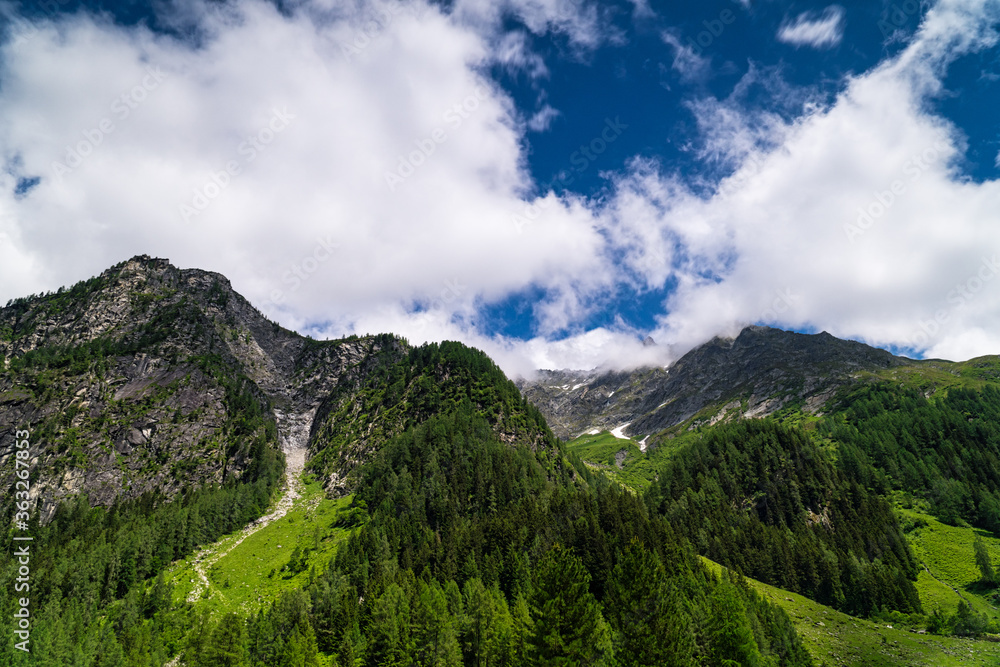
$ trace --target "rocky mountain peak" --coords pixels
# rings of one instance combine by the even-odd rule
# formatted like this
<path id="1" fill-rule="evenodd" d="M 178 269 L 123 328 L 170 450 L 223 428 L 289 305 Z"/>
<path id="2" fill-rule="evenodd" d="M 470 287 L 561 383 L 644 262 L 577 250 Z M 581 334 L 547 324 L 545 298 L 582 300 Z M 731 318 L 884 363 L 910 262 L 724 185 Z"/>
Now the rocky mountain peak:
<path id="1" fill-rule="evenodd" d="M 558 436 L 569 439 L 594 429 L 622 429 L 627 434 L 640 438 L 684 422 L 714 404 L 719 411 L 715 418 L 724 418 L 726 413 L 756 416 L 771 414 L 792 401 L 805 401 L 815 410 L 855 373 L 904 365 L 914 362 L 859 342 L 839 339 L 827 333 L 803 334 L 762 326 L 747 326 L 735 337 L 716 337 L 684 355 L 667 369 L 645 368 L 633 371 L 575 375 L 570 371 L 543 374 L 533 381 L 519 383 L 524 395 L 539 407 Z"/>
<path id="2" fill-rule="evenodd" d="M 264 437 L 275 447 L 292 442 L 288 434 L 280 433 L 288 423 L 308 436 L 312 418 L 327 395 L 340 383 L 354 383 L 365 359 L 389 347 L 399 357 L 408 347 L 392 336 L 371 336 L 333 342 L 317 342 L 287 330 L 269 320 L 233 289 L 229 280 L 216 272 L 176 268 L 166 259 L 139 254 L 94 277 L 55 292 L 15 299 L 0 311 L 0 460 L 12 454 L 14 430 L 28 427 L 37 441 L 34 495 L 46 520 L 59 499 L 81 492 L 89 493 L 92 502 L 105 505 L 153 491 L 169 496 L 183 488 L 239 476 L 253 464 L 253 441 Z M 14 467 L 8 465 L 0 483 L 6 484 Z M 309 444 L 299 437 L 294 444 L 303 449 Z"/>
<path id="3" fill-rule="evenodd" d="M 525 403 L 517 389 L 484 353 L 450 342 L 414 348 L 396 336 L 385 333 L 318 342 L 285 329 L 261 314 L 219 274 L 195 269 L 178 269 L 165 259 L 139 255 L 73 287 L 12 300 L 0 313 L 0 465 L 15 453 L 14 434 L 19 429 L 30 430 L 34 442 L 32 499 L 47 521 L 59 500 L 85 492 L 94 504 L 106 505 L 150 493 L 169 498 L 185 489 L 254 475 L 262 459 L 275 460 L 278 447 L 299 465 L 306 460 L 331 493 L 348 493 L 356 479 L 355 471 L 390 438 L 450 405 L 461 405 L 490 424 L 498 441 L 538 448 L 555 443 L 538 411 Z M 0 468 L 0 487 L 11 488 L 14 466 Z"/>

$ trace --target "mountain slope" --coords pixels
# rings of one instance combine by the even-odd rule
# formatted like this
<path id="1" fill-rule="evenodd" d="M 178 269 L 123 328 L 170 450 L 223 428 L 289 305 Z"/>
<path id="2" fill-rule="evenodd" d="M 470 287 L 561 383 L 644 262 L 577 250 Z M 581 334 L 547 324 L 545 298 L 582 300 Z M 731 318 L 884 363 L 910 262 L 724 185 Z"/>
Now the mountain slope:
<path id="1" fill-rule="evenodd" d="M 152 492 L 171 499 L 183 488 L 241 478 L 268 449 L 300 458 L 310 457 L 330 492 L 349 492 L 353 470 L 391 436 L 437 412 L 442 401 L 456 401 L 471 376 L 481 380 L 466 398 L 476 403 L 508 443 L 526 436 L 538 445 L 547 437 L 540 417 L 486 356 L 453 343 L 414 350 L 403 340 L 388 334 L 332 341 L 313 341 L 270 322 L 233 289 L 225 276 L 195 269 L 179 270 L 164 260 L 141 256 L 119 264 L 97 277 L 56 293 L 13 300 L 0 313 L 0 463 L 14 454 L 14 429 L 32 432 L 32 500 L 44 522 L 50 519 L 59 500 L 85 492 L 95 504 L 106 506 Z M 12 465 L 0 470 L 0 486 L 10 489 L 15 477 Z"/>
<path id="2" fill-rule="evenodd" d="M 888 667 L 906 665 L 914 667 L 993 666 L 1000 662 L 1000 643 L 989 641 L 972 641 L 962 638 L 928 634 L 921 626 L 908 623 L 902 615 L 876 620 L 859 619 L 820 604 L 800 595 L 748 578 L 749 585 L 766 599 L 779 606 L 788 614 L 816 663 L 828 665 L 856 665 L 860 667 Z M 707 560 L 712 571 L 721 572 L 725 569 Z"/>
<path id="3" fill-rule="evenodd" d="M 413 347 L 390 334 L 313 342 L 267 321 L 215 273 L 177 269 L 164 261 L 139 256 L 71 289 L 13 301 L 1 311 L 4 367 L 0 377 L 0 451 L 8 465 L 17 450 L 12 438 L 19 427 L 31 431 L 31 513 L 31 654 L 0 645 L 0 664 L 119 666 L 248 664 L 255 667 L 380 664 L 742 664 L 809 665 L 809 658 L 786 616 L 731 577 L 715 578 L 698 562 L 686 541 L 638 498 L 590 471 L 555 439 L 541 414 L 484 354 L 454 342 Z M 19 566 L 11 560 L 0 566 L 0 590 L 13 590 Z M 17 600 L 0 595 L 0 614 L 10 637 Z M 319 475 L 327 495 L 352 494 L 333 502 L 299 472 L 303 464 Z M 14 493 L 7 493 L 0 509 L 11 516 Z M 287 477 L 281 500 L 277 498 L 282 469 Z"/>
<path id="4" fill-rule="evenodd" d="M 518 383 L 525 396 L 543 412 L 557 435 L 568 440 L 594 429 L 610 430 L 627 425 L 622 432 L 638 440 L 683 422 L 714 405 L 718 412 L 749 417 L 770 415 L 788 404 L 803 402 L 814 411 L 854 375 L 910 365 L 916 362 L 856 342 L 840 340 L 826 333 L 808 335 L 755 326 L 744 329 L 735 339 L 716 338 L 686 354 L 667 369 L 647 368 L 630 372 L 584 373 L 568 371 L 543 372 L 537 380 Z"/>
<path id="5" fill-rule="evenodd" d="M 367 337 L 331 344 L 316 343 L 268 321 L 232 288 L 223 276 L 199 270 L 179 270 L 164 260 L 140 256 L 115 266 L 99 276 L 53 294 L 14 300 L 0 311 L 0 352 L 6 369 L 0 375 L 0 461 L 13 454 L 13 428 L 28 429 L 34 441 L 32 499 L 40 506 L 42 522 L 50 519 L 58 500 L 83 492 L 100 506 L 152 492 L 171 498 L 184 488 L 241 477 L 267 451 L 304 449 L 303 432 L 308 436 L 311 417 L 334 385 L 356 375 L 360 360 L 389 346 L 404 355 L 405 343 L 392 337 Z M 5 466 L 0 476 L 4 489 L 12 485 L 12 466 Z"/>

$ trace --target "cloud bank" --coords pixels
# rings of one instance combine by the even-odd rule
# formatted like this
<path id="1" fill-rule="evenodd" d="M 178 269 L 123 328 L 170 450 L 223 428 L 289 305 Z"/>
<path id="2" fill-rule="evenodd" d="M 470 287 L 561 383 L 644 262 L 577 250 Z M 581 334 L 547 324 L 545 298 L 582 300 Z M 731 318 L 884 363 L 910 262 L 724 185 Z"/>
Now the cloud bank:
<path id="1" fill-rule="evenodd" d="M 457 338 L 488 351 L 513 375 L 544 367 L 630 366 L 667 362 L 694 345 L 752 322 L 831 333 L 935 356 L 958 358 L 1000 350 L 1000 280 L 994 280 L 1000 248 L 1000 184 L 962 178 L 963 134 L 932 110 L 950 62 L 961 55 L 996 48 L 997 1 L 945 0 L 934 7 L 906 49 L 871 71 L 851 77 L 833 102 L 813 102 L 792 91 L 783 103 L 799 105 L 792 119 L 749 108 L 738 89 L 729 98 L 698 97 L 689 103 L 702 121 L 703 156 L 730 169 L 709 193 L 646 156 L 636 156 L 600 199 L 535 191 L 526 163 L 526 135 L 546 128 L 556 110 L 525 116 L 485 72 L 494 65 L 515 67 L 544 80 L 545 68 L 524 36 L 503 34 L 503 16 L 517 15 L 532 34 L 556 30 L 581 52 L 622 41 L 603 21 L 597 5 L 558 2 L 458 2 L 448 13 L 427 2 L 304 3 L 283 15 L 265 2 L 246 0 L 224 4 L 189 3 L 171 19 L 193 28 L 198 40 L 182 40 L 84 13 L 24 23 L 9 33 L 0 53 L 0 299 L 71 284 L 136 253 L 163 255 L 179 266 L 218 270 L 266 314 L 293 328 L 320 336 L 393 330 L 416 342 Z M 624 288 L 637 295 L 674 283 L 653 331 L 635 331 L 623 324 L 585 330 L 578 324 Z M 529 341 L 497 336 L 479 321 L 483 306 L 535 287 L 550 296 L 535 308 L 538 335 Z M 800 17 L 781 29 L 788 42 L 825 48 L 839 41 L 844 17 L 833 7 L 820 17 Z M 744 84 L 788 92 L 775 71 L 752 67 Z M 661 345 L 643 348 L 640 340 L 649 332 Z"/>

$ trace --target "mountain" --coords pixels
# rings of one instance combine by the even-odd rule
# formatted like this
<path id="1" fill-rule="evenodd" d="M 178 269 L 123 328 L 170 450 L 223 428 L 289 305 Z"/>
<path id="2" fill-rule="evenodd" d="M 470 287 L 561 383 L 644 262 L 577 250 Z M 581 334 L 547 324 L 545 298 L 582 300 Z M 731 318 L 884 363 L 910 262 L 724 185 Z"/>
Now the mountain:
<path id="1" fill-rule="evenodd" d="M 50 519 L 58 501 L 83 492 L 101 506 L 155 492 L 169 499 L 183 489 L 243 476 L 269 451 L 302 449 L 309 425 L 300 422 L 316 411 L 325 392 L 354 375 L 361 360 L 386 348 L 403 347 L 402 342 L 389 338 L 358 339 L 333 346 L 318 344 L 271 323 L 233 290 L 225 276 L 200 270 L 179 270 L 164 260 L 141 256 L 120 264 L 91 279 L 55 293 L 13 300 L 0 310 L 0 351 L 6 370 L 0 376 L 0 452 L 5 456 L 13 453 L 13 427 L 32 432 L 34 476 L 32 492 L 43 522 Z M 12 469 L 3 469 L 0 479 L 5 488 L 12 483 Z"/>
<path id="2" fill-rule="evenodd" d="M 702 556 L 752 578 L 857 617 L 887 620 L 916 632 L 981 637 L 1000 630 L 999 593 L 994 569 L 1000 549 L 985 546 L 1000 533 L 1000 356 L 986 356 L 963 362 L 911 360 L 825 334 L 810 336 L 754 327 L 729 340 L 716 339 L 694 350 L 669 368 L 598 374 L 549 373 L 535 383 L 521 383 L 525 395 L 550 397 L 539 408 L 571 434 L 590 428 L 566 444 L 590 466 L 644 497 L 652 511 L 664 517 Z M 848 652 L 859 657 L 844 664 L 897 664 L 860 646 L 870 640 L 858 636 Z M 995 664 L 995 651 L 981 647 L 969 650 L 981 664 Z M 906 664 L 945 664 L 944 656 L 927 654 Z M 843 660 L 842 652 L 818 648 L 835 665 Z M 800 619 L 799 630 L 823 625 Z"/>
<path id="3" fill-rule="evenodd" d="M 347 492 L 352 470 L 390 436 L 432 414 L 439 393 L 457 401 L 470 374 L 484 375 L 475 399 L 510 443 L 540 419 L 509 383 L 503 390 L 485 386 L 503 374 L 481 354 L 464 354 L 448 344 L 416 351 L 399 337 L 380 335 L 319 342 L 291 332 L 268 320 L 232 288 L 225 276 L 196 269 L 181 270 L 162 260 L 139 255 L 91 279 L 51 294 L 13 300 L 0 310 L 0 356 L 6 369 L 0 376 L 0 458 L 14 455 L 14 429 L 29 429 L 34 443 L 32 498 L 44 523 L 51 518 L 58 501 L 84 492 L 95 504 L 107 506 L 152 492 L 170 499 L 183 489 L 240 478 L 257 465 L 268 450 L 285 452 L 300 468 L 308 457 L 334 493 Z M 13 485 L 15 470 L 9 466 L 0 471 L 3 489 Z M 532 437 L 536 444 L 545 439 L 544 427 Z"/>
<path id="4" fill-rule="evenodd" d="M 967 642 L 971 662 L 985 665 L 997 655 L 981 638 L 998 630 L 1000 531 L 1000 357 L 957 362 L 907 360 L 854 342 L 753 327 L 696 348 L 669 368 L 620 373 L 549 372 L 519 388 L 484 354 L 454 341 L 416 346 L 390 333 L 318 342 L 284 329 L 255 310 L 223 276 L 140 255 L 65 290 L 13 300 L 0 310 L 0 500 L 0 514 L 15 518 L 6 533 L 10 548 L 30 551 L 30 581 L 12 558 L 0 570 L 0 626 L 23 643 L 0 643 L 0 665 L 335 667 L 390 665 L 740 665 L 894 664 L 886 633 L 871 634 L 877 624 L 978 640 Z M 949 664 L 959 640 L 906 642 L 911 664 Z M 549 428 L 544 410 L 562 434 L 615 429 L 562 443 Z M 801 614 L 805 607 L 839 625 L 832 627 Z"/>
<path id="5" fill-rule="evenodd" d="M 570 440 L 589 431 L 615 430 L 639 440 L 686 421 L 711 407 L 713 413 L 703 415 L 710 423 L 725 418 L 770 416 L 788 405 L 803 405 L 806 410 L 815 412 L 841 387 L 860 375 L 919 363 L 857 342 L 838 339 L 825 332 L 811 336 L 765 327 L 749 326 L 735 338 L 716 338 L 688 352 L 668 368 L 645 368 L 630 372 L 542 371 L 537 379 L 518 383 L 525 397 L 540 408 L 557 436 Z"/>
<path id="6" fill-rule="evenodd" d="M 4 632 L 22 641 L 0 644 L 0 665 L 317 667 L 321 665 L 732 664 L 810 665 L 811 660 L 787 615 L 759 596 L 737 575 L 715 576 L 671 525 L 642 498 L 594 472 L 555 438 L 541 414 L 485 354 L 453 341 L 416 347 L 390 334 L 314 342 L 265 319 L 217 273 L 178 269 L 165 260 L 139 255 L 69 289 L 12 300 L 0 312 L 0 455 L 1 513 L 18 518 L 6 532 L 11 549 L 30 550 L 30 585 L 13 559 L 0 569 L 0 615 Z"/>

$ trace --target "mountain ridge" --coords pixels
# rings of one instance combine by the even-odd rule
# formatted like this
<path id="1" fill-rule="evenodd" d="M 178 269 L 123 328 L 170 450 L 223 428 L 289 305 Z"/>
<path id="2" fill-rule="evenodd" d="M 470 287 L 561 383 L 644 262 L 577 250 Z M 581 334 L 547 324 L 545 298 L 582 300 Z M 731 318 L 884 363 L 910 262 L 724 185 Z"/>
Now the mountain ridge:
<path id="1" fill-rule="evenodd" d="M 684 422 L 717 403 L 723 419 L 730 412 L 748 417 L 771 415 L 794 401 L 806 401 L 814 412 L 856 373 L 910 365 L 918 362 L 858 342 L 839 339 L 827 333 L 803 334 L 766 327 L 747 326 L 734 338 L 716 337 L 693 349 L 666 368 L 647 367 L 629 371 L 584 372 L 568 371 L 542 371 L 537 379 L 517 382 L 523 394 L 540 408 L 556 434 L 567 440 L 595 430 L 615 430 L 641 439 Z"/>
<path id="2" fill-rule="evenodd" d="M 348 493 L 355 480 L 352 472 L 388 438 L 434 412 L 438 393 L 470 402 L 491 421 L 501 439 L 542 445 L 551 437 L 540 417 L 486 355 L 457 343 L 434 347 L 428 356 L 399 337 L 386 333 L 319 342 L 288 330 L 265 317 L 220 274 L 196 269 L 178 269 L 164 259 L 140 255 L 118 264 L 95 277 L 56 292 L 11 300 L 0 312 L 0 463 L 14 454 L 14 430 L 30 426 L 39 445 L 33 453 L 32 503 L 41 506 L 42 521 L 50 519 L 59 501 L 85 491 L 100 506 L 154 492 L 171 498 L 185 488 L 242 477 L 266 451 L 299 450 L 304 432 L 311 468 L 334 494 Z M 465 395 L 461 383 L 477 378 L 480 395 Z M 0 486 L 13 484 L 13 467 L 0 471 Z"/>

